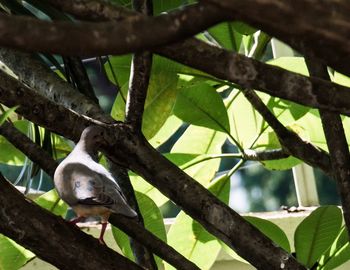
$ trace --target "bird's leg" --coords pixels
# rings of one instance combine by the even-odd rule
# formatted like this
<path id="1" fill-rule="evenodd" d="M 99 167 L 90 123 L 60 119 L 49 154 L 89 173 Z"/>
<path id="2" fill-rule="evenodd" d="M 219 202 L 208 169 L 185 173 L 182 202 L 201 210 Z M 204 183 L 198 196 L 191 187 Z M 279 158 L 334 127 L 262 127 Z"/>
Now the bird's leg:
<path id="1" fill-rule="evenodd" d="M 69 221 L 69 223 L 74 225 L 77 226 L 76 224 L 81 221 L 85 219 L 85 217 L 81 216 L 79 216 Z"/>
<path id="2" fill-rule="evenodd" d="M 100 232 L 99 242 L 104 245 L 106 245 L 106 244 L 103 238 L 108 222 L 102 222 L 101 225 L 102 223 L 101 234 Z"/>

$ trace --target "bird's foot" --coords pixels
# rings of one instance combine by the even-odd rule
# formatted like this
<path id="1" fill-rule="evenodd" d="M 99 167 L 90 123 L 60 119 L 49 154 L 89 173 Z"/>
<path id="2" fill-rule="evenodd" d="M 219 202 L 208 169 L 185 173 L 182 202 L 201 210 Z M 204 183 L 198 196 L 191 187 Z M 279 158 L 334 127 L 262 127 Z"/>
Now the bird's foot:
<path id="1" fill-rule="evenodd" d="M 105 245 L 106 247 L 106 244 L 103 238 L 99 237 L 101 238 L 98 239 L 101 245 Z"/>

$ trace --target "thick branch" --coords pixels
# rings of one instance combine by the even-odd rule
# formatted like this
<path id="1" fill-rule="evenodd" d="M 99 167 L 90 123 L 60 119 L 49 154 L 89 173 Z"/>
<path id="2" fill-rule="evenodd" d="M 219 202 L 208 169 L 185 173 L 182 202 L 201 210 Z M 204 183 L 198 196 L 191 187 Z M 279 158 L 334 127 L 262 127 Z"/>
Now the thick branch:
<path id="1" fill-rule="evenodd" d="M 22 194 L 18 191 L 0 174 L 0 204 L 1 208 L 0 215 L 0 229 L 1 233 L 13 239 L 18 243 L 32 251 L 41 258 L 62 269 L 79 269 L 83 270 L 108 269 L 142 269 L 131 261 L 110 249 L 106 246 L 100 244 L 96 239 L 40 207 L 24 198 Z M 89 260 L 86 258 L 94 258 Z"/>
<path id="2" fill-rule="evenodd" d="M 230 10 L 235 14 L 236 18 L 247 22 L 269 34 L 278 38 L 286 42 L 305 55 L 316 57 L 323 60 L 330 66 L 349 75 L 350 73 L 350 48 L 348 45 L 348 38 L 350 35 L 350 25 L 348 20 L 348 16 L 350 11 L 350 2 L 346 0 L 331 0 L 319 2 L 312 0 L 294 0 L 280 1 L 270 0 L 264 1 L 254 0 L 250 1 L 232 0 L 205 0 L 204 2 L 209 2 L 214 3 L 226 10 Z"/>
<path id="3" fill-rule="evenodd" d="M 236 83 L 245 88 L 255 89 L 278 97 L 296 102 L 304 105 L 332 111 L 350 116 L 350 89 L 345 87 L 316 78 L 310 78 L 284 70 L 280 68 L 261 63 L 241 55 L 225 50 L 195 39 L 190 39 L 183 42 L 155 49 L 154 51 L 166 57 L 208 73 L 216 77 Z M 199 5 L 193 8 L 193 10 L 197 8 L 202 10 L 196 15 L 211 18 L 208 22 L 216 16 L 220 17 L 222 14 L 217 15 L 218 11 L 212 12 L 211 7 L 201 9 Z M 105 19 L 108 14 L 112 17 L 114 6 L 108 6 L 109 13 L 100 13 L 101 19 Z M 196 16 L 189 20 L 197 26 Z M 116 9 L 116 15 L 122 16 L 121 9 Z M 146 17 L 141 16 L 134 20 L 146 20 Z M 80 12 L 84 5 L 78 9 Z M 19 30 L 19 36 L 23 32 Z M 89 43 L 90 47 L 95 43 Z M 330 96 L 334 97 L 331 99 L 327 98 Z M 198 20 L 199 25 L 202 20 Z M 46 35 L 46 31 L 41 34 Z M 133 51 L 131 46 L 129 51 Z M 89 47 L 84 46 L 85 50 Z M 77 12 L 76 9 L 71 12 Z M 79 23 L 80 26 L 85 23 Z M 128 19 L 132 20 L 133 16 Z M 205 13 L 210 13 L 210 16 Z M 110 52 L 106 50 L 105 53 Z"/>
<path id="4" fill-rule="evenodd" d="M 224 204 L 206 189 L 182 171 L 150 146 L 146 140 L 140 134 L 136 134 L 123 124 L 117 124 L 108 128 L 109 138 L 108 145 L 103 146 L 101 150 L 113 161 L 138 173 L 181 207 L 190 215 L 198 221 L 210 232 L 222 240 L 258 268 L 267 269 L 279 269 L 282 263 L 288 269 L 305 269 L 293 257 L 275 244 L 254 227 L 247 222 L 238 214 Z M 30 120 L 35 122 L 68 138 L 76 139 L 86 125 L 92 123 L 74 113 L 39 96 L 25 87 L 21 88 L 18 96 L 16 88 L 17 81 L 5 74 L 1 74 L 5 77 L 0 79 L 0 101 L 8 106 L 22 105 L 17 111 Z M 67 126 L 75 128 L 67 130 Z M 271 258 L 270 254 L 276 255 Z"/>
<path id="5" fill-rule="evenodd" d="M 144 110 L 144 106 L 147 94 L 147 89 L 149 84 L 149 80 L 151 71 L 152 61 L 152 54 L 148 52 L 140 52 L 133 55 L 130 77 L 130 82 L 129 86 L 128 97 L 126 105 L 126 113 L 125 122 L 129 124 L 137 131 L 141 132 L 142 122 L 142 118 Z"/>
<path id="6" fill-rule="evenodd" d="M 164 56 L 189 66 L 208 73 L 218 78 L 230 81 L 240 85 L 244 88 L 254 89 L 264 92 L 268 94 L 308 106 L 332 111 L 347 115 L 350 115 L 350 89 L 339 85 L 316 78 L 311 78 L 287 71 L 278 67 L 265 64 L 249 58 L 217 47 L 195 39 L 188 39 L 187 41 L 156 49 L 156 52 Z M 328 99 L 331 95 L 332 99 Z"/>
<path id="7" fill-rule="evenodd" d="M 126 113 L 125 122 L 130 124 L 136 131 L 141 131 L 142 123 L 142 119 L 149 81 L 151 72 L 152 62 L 152 54 L 148 52 L 140 52 L 133 55 L 131 70 L 130 75 L 128 97 L 126 107 Z M 145 0 L 134 0 L 133 3 L 134 10 L 142 14 L 147 15 L 153 15 L 153 9 L 151 1 Z"/>
<path id="8" fill-rule="evenodd" d="M 19 16 L 11 16 L 0 14 L 0 43 L 2 46 L 16 48 L 27 51 L 54 53 L 69 56 L 97 56 L 107 54 L 123 54 L 170 43 L 196 34 L 221 21 L 225 14 L 213 4 L 195 4 L 167 14 L 162 14 L 156 17 L 139 16 L 137 17 L 133 16 L 117 23 L 113 22 L 92 23 L 84 22 L 77 23 L 62 21 L 51 22 Z"/>
<path id="9" fill-rule="evenodd" d="M 6 64 L 19 78 L 22 81 L 37 91 L 42 95 L 47 97 L 51 100 L 66 107 L 74 110 L 82 114 L 107 122 L 111 122 L 114 120 L 110 117 L 106 117 L 102 109 L 93 101 L 82 94 L 77 93 L 71 85 L 63 80 L 56 74 L 41 62 L 33 58 L 31 55 L 10 49 L 0 48 L 0 60 Z"/>
<path id="10" fill-rule="evenodd" d="M 0 81 L 6 84 L 11 91 L 7 91 L 6 100 L 1 93 L 2 85 L 0 85 L 0 100 L 6 104 L 19 104 L 15 101 L 20 101 L 23 106 L 17 110 L 33 121 L 38 121 L 47 128 L 53 131 L 58 130 L 62 135 L 62 131 L 67 130 L 63 134 L 70 139 L 77 140 L 85 126 L 93 124 L 87 118 L 83 118 L 70 111 L 68 111 L 60 106 L 45 100 L 45 98 L 39 96 L 34 92 L 25 87 L 21 88 L 28 90 L 28 94 L 22 92 L 18 100 L 17 100 L 16 89 L 20 89 L 20 83 L 6 75 L 1 77 Z M 123 230 L 127 227 L 126 233 L 145 245 L 160 257 L 179 269 L 198 269 L 195 265 L 166 244 L 151 233 L 135 222 L 127 218 L 119 217 L 110 220 L 113 225 Z M 57 164 L 50 156 L 46 155 L 44 150 L 31 141 L 19 131 L 7 128 L 8 123 L 0 127 L 0 132 L 9 137 L 10 141 L 17 148 L 34 161 L 52 177 Z M 46 125 L 42 122 L 40 114 L 34 113 L 30 110 L 20 110 L 25 104 L 27 99 L 36 108 L 38 103 L 42 113 L 51 116 L 50 119 L 63 119 L 55 124 L 55 120 L 51 124 L 49 119 Z M 74 130 L 65 128 L 72 125 L 69 123 L 73 118 L 76 122 Z M 43 102 L 48 102 L 47 106 L 42 106 Z M 5 81 L 7 77 L 10 81 Z"/>
<path id="11" fill-rule="evenodd" d="M 347 227 L 348 233 L 350 236 L 350 157 L 348 145 L 345 134 L 340 115 L 326 111 L 320 109 L 320 115 L 329 151 L 334 177 L 337 182 L 338 188 L 341 198 L 345 223 Z M 330 79 L 328 74 L 327 67 L 323 65 L 316 59 L 307 58 L 306 62 L 311 76 L 316 76 L 325 79 Z"/>

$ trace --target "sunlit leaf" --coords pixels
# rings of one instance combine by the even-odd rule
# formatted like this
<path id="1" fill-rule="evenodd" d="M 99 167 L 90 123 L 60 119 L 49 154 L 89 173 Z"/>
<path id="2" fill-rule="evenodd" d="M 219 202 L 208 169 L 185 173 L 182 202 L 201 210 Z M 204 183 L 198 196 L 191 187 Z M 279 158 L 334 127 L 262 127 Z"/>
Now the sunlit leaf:
<path id="1" fill-rule="evenodd" d="M 21 166 L 24 164 L 25 158 L 24 154 L 16 148 L 10 143 L 2 136 L 0 134 L 0 163 L 4 163 L 10 165 L 14 165 Z M 19 120 L 19 121 L 14 122 L 15 127 L 20 131 L 25 134 L 27 134 L 29 126 L 29 125 L 28 121 L 23 120 Z"/>
<path id="2" fill-rule="evenodd" d="M 0 116 L 0 126 L 9 118 L 10 114 L 14 112 L 19 106 L 16 106 L 7 110 L 3 113 Z"/>
<path id="3" fill-rule="evenodd" d="M 0 269 L 3 270 L 15 270 L 19 269 L 24 265 L 31 259 L 35 257 L 35 254 L 34 254 L 28 250 L 22 247 L 12 240 L 2 235 L 0 235 Z"/>
<path id="4" fill-rule="evenodd" d="M 49 191 L 35 199 L 35 202 L 42 207 L 51 212 L 55 214 L 63 217 L 65 216 L 68 209 L 68 205 L 60 199 L 60 198 L 55 189 L 51 189 L 53 190 Z"/>
<path id="5" fill-rule="evenodd" d="M 230 132 L 229 122 L 225 106 L 220 96 L 213 87 L 205 83 L 192 84 L 194 85 L 189 84 L 187 88 L 182 88 L 179 93 L 174 109 L 174 114 L 182 120 L 191 124 L 205 127 L 228 133 Z"/>

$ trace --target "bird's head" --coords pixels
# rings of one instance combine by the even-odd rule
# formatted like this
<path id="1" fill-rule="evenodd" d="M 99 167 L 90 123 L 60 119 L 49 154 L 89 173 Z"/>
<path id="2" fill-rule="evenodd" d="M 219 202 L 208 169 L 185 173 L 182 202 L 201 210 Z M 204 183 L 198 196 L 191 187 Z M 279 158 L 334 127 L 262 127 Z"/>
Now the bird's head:
<path id="1" fill-rule="evenodd" d="M 82 132 L 79 143 L 83 143 L 86 147 L 88 149 L 92 150 L 96 150 L 99 146 L 105 142 L 105 129 L 99 126 L 90 126 L 86 128 Z"/>

